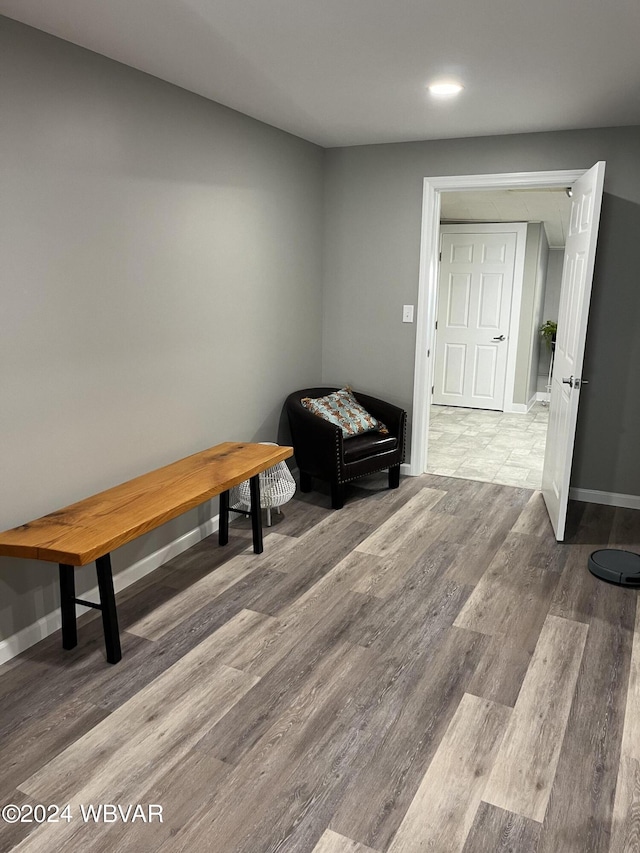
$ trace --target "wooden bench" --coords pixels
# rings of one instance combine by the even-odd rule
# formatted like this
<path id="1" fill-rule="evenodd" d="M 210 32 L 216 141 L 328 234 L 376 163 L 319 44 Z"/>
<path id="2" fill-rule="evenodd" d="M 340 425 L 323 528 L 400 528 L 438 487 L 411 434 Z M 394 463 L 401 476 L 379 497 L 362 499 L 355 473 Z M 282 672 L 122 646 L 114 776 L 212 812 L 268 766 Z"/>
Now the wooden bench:
<path id="1" fill-rule="evenodd" d="M 0 555 L 42 560 L 59 563 L 63 649 L 71 649 L 77 645 L 76 603 L 101 610 L 108 663 L 115 664 L 122 658 L 110 556 L 111 551 L 154 529 L 215 496 L 220 495 L 219 528 L 219 545 L 226 545 L 228 541 L 229 513 L 229 488 L 250 479 L 251 511 L 254 553 L 263 551 L 259 474 L 294 454 L 292 447 L 245 443 L 225 442 L 143 475 L 16 528 L 0 533 Z M 74 569 L 96 560 L 100 605 L 76 598 Z"/>

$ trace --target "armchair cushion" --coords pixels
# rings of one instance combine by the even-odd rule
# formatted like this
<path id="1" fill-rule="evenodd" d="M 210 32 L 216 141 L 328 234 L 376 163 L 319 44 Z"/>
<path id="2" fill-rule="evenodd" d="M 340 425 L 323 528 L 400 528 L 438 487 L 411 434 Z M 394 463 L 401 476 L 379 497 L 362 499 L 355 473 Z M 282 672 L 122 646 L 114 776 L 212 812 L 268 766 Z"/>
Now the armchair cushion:
<path id="1" fill-rule="evenodd" d="M 382 434 L 380 431 L 371 431 L 361 435 L 352 437 L 345 440 L 343 445 L 344 463 L 351 463 L 379 454 L 395 450 L 398 446 L 398 441 L 396 437 Z"/>
<path id="2" fill-rule="evenodd" d="M 363 435 L 361 434 L 376 431 L 384 435 L 388 435 L 388 430 L 385 425 L 365 409 L 355 398 L 350 388 L 346 387 L 323 397 L 316 398 L 304 397 L 300 401 L 304 407 L 314 414 L 335 425 L 340 427 L 345 438 Z"/>

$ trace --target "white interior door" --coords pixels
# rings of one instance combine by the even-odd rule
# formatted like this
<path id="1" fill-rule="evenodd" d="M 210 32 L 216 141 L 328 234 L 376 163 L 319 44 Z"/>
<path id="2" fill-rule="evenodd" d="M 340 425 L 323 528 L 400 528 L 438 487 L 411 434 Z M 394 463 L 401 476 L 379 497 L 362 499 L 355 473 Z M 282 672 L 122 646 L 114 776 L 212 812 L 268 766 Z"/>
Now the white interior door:
<path id="1" fill-rule="evenodd" d="M 573 184 L 570 227 L 566 242 L 554 363 L 551 384 L 549 419 L 542 483 L 542 491 L 557 540 L 562 541 L 564 536 L 579 398 L 582 382 L 582 370 L 593 273 L 604 180 L 605 162 L 599 162 Z"/>
<path id="2" fill-rule="evenodd" d="M 509 333 L 517 235 L 511 232 L 495 233 L 458 233 L 443 229 L 438 303 L 433 404 L 500 410 L 504 408 Z"/>

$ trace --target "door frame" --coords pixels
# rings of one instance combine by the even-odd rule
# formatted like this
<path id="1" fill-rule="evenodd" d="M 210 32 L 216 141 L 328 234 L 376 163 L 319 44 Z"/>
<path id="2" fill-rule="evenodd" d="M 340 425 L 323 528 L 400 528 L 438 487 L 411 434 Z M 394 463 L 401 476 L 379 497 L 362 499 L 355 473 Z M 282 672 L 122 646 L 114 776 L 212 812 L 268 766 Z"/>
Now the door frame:
<path id="1" fill-rule="evenodd" d="M 439 271 L 439 248 L 441 193 L 449 191 L 460 191 L 570 187 L 587 169 L 428 177 L 423 178 L 423 194 L 415 353 L 410 475 L 417 476 L 425 472 L 427 465 L 428 436 L 435 356 L 435 328 Z"/>
<path id="2" fill-rule="evenodd" d="M 527 234 L 527 223 L 519 222 L 502 222 L 488 223 L 453 223 L 439 224 L 440 239 L 443 233 L 516 233 L 516 239 L 508 337 L 507 356 L 504 391 L 504 411 L 510 413 L 519 411 L 521 407 L 515 407 L 513 401 L 520 315 L 525 264 L 525 254 Z M 433 362 L 433 371 L 435 367 L 436 335 L 434 334 L 432 351 L 434 355 Z M 440 283 L 440 268 L 438 268 L 438 290 Z M 438 259 L 441 253 L 441 244 L 438 245 Z M 437 291 L 435 308 L 437 314 Z"/>

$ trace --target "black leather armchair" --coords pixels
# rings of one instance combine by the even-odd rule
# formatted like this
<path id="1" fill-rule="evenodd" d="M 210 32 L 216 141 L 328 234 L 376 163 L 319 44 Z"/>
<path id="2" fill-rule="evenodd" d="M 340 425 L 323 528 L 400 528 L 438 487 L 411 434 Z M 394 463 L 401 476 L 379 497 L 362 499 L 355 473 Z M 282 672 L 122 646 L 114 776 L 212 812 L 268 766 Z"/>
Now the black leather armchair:
<path id="1" fill-rule="evenodd" d="M 406 412 L 392 404 L 358 392 L 353 392 L 359 403 L 369 412 L 385 424 L 389 431 L 388 435 L 375 431 L 352 437 L 343 437 L 342 429 L 306 409 L 300 401 L 305 397 L 322 397 L 339 389 L 331 387 L 317 387 L 294 392 L 288 396 L 285 402 L 296 460 L 300 471 L 300 487 L 303 492 L 311 491 L 313 477 L 330 483 L 332 508 L 341 509 L 344 503 L 344 484 L 360 477 L 389 468 L 389 488 L 393 489 L 399 486 L 400 465 L 405 459 Z"/>

